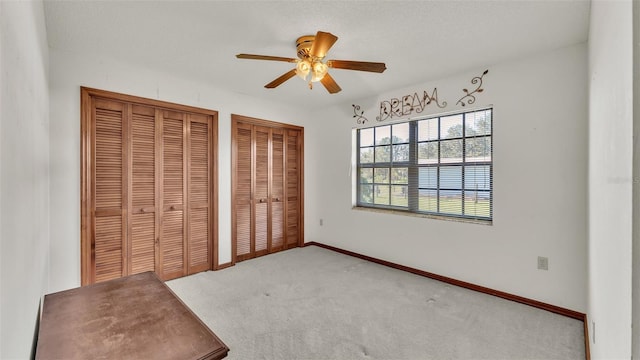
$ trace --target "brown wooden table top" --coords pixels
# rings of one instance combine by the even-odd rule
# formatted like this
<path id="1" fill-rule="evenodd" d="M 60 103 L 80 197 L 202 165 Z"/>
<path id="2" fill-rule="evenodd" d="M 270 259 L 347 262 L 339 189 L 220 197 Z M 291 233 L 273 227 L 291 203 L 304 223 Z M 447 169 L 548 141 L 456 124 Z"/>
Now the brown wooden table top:
<path id="1" fill-rule="evenodd" d="M 96 284 L 46 295 L 44 299 L 36 353 L 36 359 L 221 359 L 227 356 L 228 348 L 152 271 Z"/>

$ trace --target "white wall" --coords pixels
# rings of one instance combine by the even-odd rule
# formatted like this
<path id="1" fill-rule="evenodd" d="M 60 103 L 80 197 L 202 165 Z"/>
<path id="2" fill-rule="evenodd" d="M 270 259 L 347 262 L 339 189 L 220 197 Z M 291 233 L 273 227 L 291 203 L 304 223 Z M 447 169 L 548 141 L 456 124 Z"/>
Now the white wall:
<path id="1" fill-rule="evenodd" d="M 633 108 L 632 83 L 633 79 L 632 50 L 632 1 L 626 0 L 614 2 L 593 1 L 591 7 L 589 43 L 589 255 L 589 301 L 588 314 L 590 322 L 595 322 L 595 328 L 590 327 L 592 359 L 630 359 L 632 344 L 631 340 L 632 228 Z"/>
<path id="2" fill-rule="evenodd" d="M 352 193 L 350 173 L 352 144 L 351 128 L 357 126 L 350 103 L 319 113 L 316 120 L 308 123 L 306 145 L 309 165 L 306 172 L 307 241 L 316 241 L 378 258 L 582 312 L 586 312 L 587 196 L 587 57 L 586 43 L 529 58 L 485 67 L 490 70 L 484 79 L 484 92 L 478 95 L 476 103 L 464 109 L 494 105 L 494 218 L 492 226 L 373 212 L 352 209 Z M 461 97 L 463 88 L 473 89 L 470 80 L 486 69 L 480 68 L 465 74 L 388 92 L 375 99 L 364 99 L 359 103 L 370 121 L 363 126 L 375 126 L 379 101 L 437 88 L 440 101 L 449 102 L 444 110 L 430 104 L 422 115 L 463 109 L 455 102 Z M 536 270 L 538 255 L 549 257 L 549 271 Z M 319 226 L 319 218 L 324 219 L 324 226 Z"/>
<path id="3" fill-rule="evenodd" d="M 49 251 L 49 108 L 48 81 L 48 50 L 42 2 L 14 2 L 0 1 L 0 199 L 0 266 L 1 270 L 0 331 L 0 359 L 29 358 L 34 336 L 40 298 L 48 289 Z"/>
<path id="4" fill-rule="evenodd" d="M 219 264 L 231 262 L 231 232 L 230 199 L 231 194 L 230 113 L 304 126 L 303 112 L 285 104 L 278 104 L 217 89 L 214 84 L 175 77 L 169 74 L 102 58 L 96 58 L 86 54 L 66 53 L 52 49 L 50 53 L 51 81 L 51 264 L 50 291 L 72 288 L 80 285 L 80 94 L 80 86 L 85 86 L 215 110 L 219 111 L 218 139 L 219 155 Z"/>

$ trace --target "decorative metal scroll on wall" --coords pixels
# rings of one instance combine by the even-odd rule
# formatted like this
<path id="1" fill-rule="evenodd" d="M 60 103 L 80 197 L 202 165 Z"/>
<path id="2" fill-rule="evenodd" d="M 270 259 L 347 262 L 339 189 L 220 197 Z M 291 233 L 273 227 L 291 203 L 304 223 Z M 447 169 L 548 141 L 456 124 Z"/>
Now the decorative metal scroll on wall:
<path id="1" fill-rule="evenodd" d="M 447 100 L 439 100 L 437 87 L 430 92 L 424 90 L 421 95 L 417 92 L 399 97 L 381 101 L 379 106 L 380 112 L 376 117 L 376 121 L 380 122 L 385 120 L 409 116 L 415 113 L 422 113 L 426 107 L 432 104 L 442 109 L 446 108 L 448 104 Z M 482 88 L 484 76 L 488 74 L 488 68 L 480 76 L 476 76 L 471 79 L 471 84 L 477 86 L 470 91 L 467 87 L 462 89 L 464 95 L 454 104 L 464 106 L 474 104 L 477 96 L 485 90 Z M 353 116 L 356 120 L 357 124 L 363 124 L 368 121 L 360 105 L 352 104 L 354 114 Z"/>
<path id="2" fill-rule="evenodd" d="M 357 123 L 360 124 L 364 124 L 364 123 L 369 120 L 367 118 L 363 116 L 364 112 L 359 105 L 352 104 L 353 109 L 354 113 L 353 117 L 356 118 Z"/>
<path id="3" fill-rule="evenodd" d="M 463 91 L 466 94 L 458 100 L 456 104 L 460 103 L 464 107 L 466 101 L 466 104 L 471 104 L 475 103 L 476 98 L 474 94 L 483 92 L 484 89 L 481 88 L 483 83 L 483 77 L 488 73 L 488 69 L 485 70 L 481 76 L 474 77 L 471 81 L 472 84 L 477 86 L 473 91 L 469 92 L 468 89 L 464 88 Z"/>

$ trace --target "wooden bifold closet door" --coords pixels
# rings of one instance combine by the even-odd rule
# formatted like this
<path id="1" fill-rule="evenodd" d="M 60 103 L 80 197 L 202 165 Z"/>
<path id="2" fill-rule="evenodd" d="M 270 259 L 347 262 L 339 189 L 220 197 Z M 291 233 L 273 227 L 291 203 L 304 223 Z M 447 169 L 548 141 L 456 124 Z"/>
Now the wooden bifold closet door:
<path id="1" fill-rule="evenodd" d="M 303 129 L 300 127 L 234 115 L 232 115 L 232 235 L 233 263 L 302 245 L 303 231 L 302 169 Z"/>
<path id="2" fill-rule="evenodd" d="M 217 262 L 213 254 L 215 245 L 217 208 L 215 196 L 217 191 L 215 154 L 217 131 L 217 115 L 215 111 L 205 110 L 86 88 L 82 88 L 81 231 L 82 286 L 146 271 L 155 271 L 161 278 L 166 280 L 214 268 Z"/>

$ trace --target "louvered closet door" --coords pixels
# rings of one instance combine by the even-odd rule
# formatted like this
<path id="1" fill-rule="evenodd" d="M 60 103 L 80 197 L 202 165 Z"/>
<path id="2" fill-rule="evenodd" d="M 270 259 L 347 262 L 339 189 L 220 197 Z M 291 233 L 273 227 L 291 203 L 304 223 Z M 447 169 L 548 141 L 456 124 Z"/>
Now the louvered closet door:
<path id="1" fill-rule="evenodd" d="M 270 128 L 254 126 L 255 148 L 254 152 L 255 156 L 254 177 L 254 193 L 253 197 L 254 201 L 255 235 L 255 256 L 261 256 L 268 253 L 269 231 L 269 156 L 270 153 L 269 148 Z"/>
<path id="2" fill-rule="evenodd" d="M 235 254 L 236 261 L 241 261 L 252 257 L 252 233 L 252 167 L 252 126 L 247 124 L 237 123 L 235 131 L 234 155 L 235 175 L 234 180 L 235 192 L 233 236 L 235 240 Z"/>
<path id="3" fill-rule="evenodd" d="M 276 123 L 232 115 L 233 143 L 232 150 L 233 174 L 233 212 L 232 239 L 235 255 L 232 261 L 237 262 L 298 246 L 301 240 L 302 177 L 300 173 L 302 169 L 302 131 L 291 128 L 284 124 L 280 127 Z"/>
<path id="4" fill-rule="evenodd" d="M 271 237 L 270 252 L 276 252 L 284 249 L 285 230 L 284 215 L 284 209 L 285 199 L 284 194 L 285 186 L 284 181 L 285 177 L 284 154 L 284 129 L 272 129 L 271 144 L 271 204 L 271 208 L 270 212 L 271 216 Z"/>
<path id="5" fill-rule="evenodd" d="M 162 209 L 161 232 L 160 241 L 162 278 L 166 280 L 186 275 L 186 250 L 185 233 L 186 233 L 184 216 L 185 210 L 184 206 L 186 189 L 185 154 L 186 141 L 185 136 L 186 116 L 183 112 L 163 111 L 162 116 Z"/>
<path id="6" fill-rule="evenodd" d="M 126 182 L 123 177 L 123 168 L 125 153 L 123 134 L 124 119 L 126 115 L 126 106 L 118 102 L 102 100 L 94 100 L 93 106 L 94 142 L 93 155 L 94 153 L 93 184 L 93 212 L 95 216 L 92 223 L 91 246 L 93 250 L 91 281 L 98 282 L 121 277 L 125 272 L 125 245 L 124 241 L 126 237 L 124 205 L 126 201 Z"/>
<path id="7" fill-rule="evenodd" d="M 211 269 L 210 239 L 211 233 L 210 225 L 211 193 L 211 183 L 210 176 L 211 160 L 209 156 L 211 140 L 210 116 L 189 114 L 188 131 L 189 135 L 188 180 L 189 196 L 188 200 L 189 218 L 188 241 L 188 254 L 189 274 Z"/>
<path id="8" fill-rule="evenodd" d="M 130 220 L 128 232 L 130 240 L 128 250 L 129 255 L 128 274 L 134 274 L 149 271 L 155 271 L 158 265 L 159 258 L 157 252 L 157 226 L 160 215 L 157 211 L 156 204 L 156 126 L 156 112 L 154 108 L 133 105 L 130 118 L 131 150 L 130 182 L 129 187 Z"/>
<path id="9" fill-rule="evenodd" d="M 147 271 L 154 271 L 165 280 L 211 269 L 217 264 L 215 257 L 217 205 L 216 197 L 217 183 L 216 151 L 217 147 L 217 112 L 93 89 L 82 88 L 81 93 L 81 283 L 85 285 Z"/>
<path id="10" fill-rule="evenodd" d="M 300 147 L 300 132 L 295 130 L 287 130 L 286 144 L 286 199 L 287 197 L 286 212 L 287 223 L 286 232 L 286 247 L 290 248 L 298 246 L 299 242 L 300 223 L 300 219 L 299 215 L 301 210 L 300 201 L 301 194 L 300 193 L 300 155 L 299 151 Z"/>

